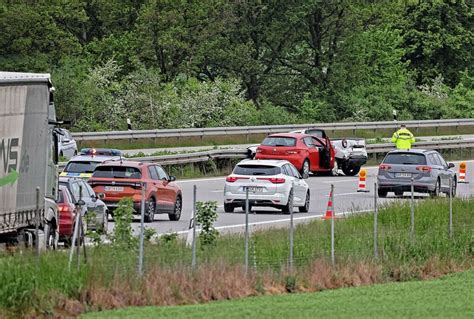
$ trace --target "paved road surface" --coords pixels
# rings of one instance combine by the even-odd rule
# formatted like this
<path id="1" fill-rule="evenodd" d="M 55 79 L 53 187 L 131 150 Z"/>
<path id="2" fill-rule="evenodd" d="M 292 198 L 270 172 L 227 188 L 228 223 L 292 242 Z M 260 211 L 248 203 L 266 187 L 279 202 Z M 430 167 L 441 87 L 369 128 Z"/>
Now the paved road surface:
<path id="1" fill-rule="evenodd" d="M 343 176 L 333 177 L 311 176 L 307 181 L 311 190 L 311 204 L 309 213 L 299 213 L 296 208 L 294 216 L 297 223 L 315 218 L 319 218 L 325 214 L 331 182 L 335 188 L 334 208 L 336 215 L 340 214 L 373 209 L 374 195 L 374 185 L 377 167 L 369 167 L 367 183 L 370 193 L 357 193 L 358 177 L 351 177 Z M 184 200 L 181 220 L 176 222 L 170 221 L 167 215 L 161 214 L 155 215 L 155 222 L 146 224 L 145 227 L 153 228 L 159 233 L 175 232 L 182 233 L 188 228 L 192 210 L 192 195 L 193 185 L 197 185 L 197 201 L 206 201 L 213 200 L 218 202 L 218 218 L 215 224 L 220 231 L 242 231 L 245 218 L 244 212 L 238 208 L 232 213 L 224 213 L 223 208 L 223 190 L 225 177 L 177 181 L 177 183 L 181 186 Z M 281 214 L 279 210 L 257 206 L 249 219 L 255 228 L 282 226 L 288 225 L 289 216 Z M 472 184 L 458 184 L 458 196 L 474 196 L 474 161 L 467 161 L 467 178 Z M 397 201 L 409 200 L 409 192 L 402 198 L 396 198 L 393 194 L 384 199 L 379 199 L 380 205 Z M 139 225 L 139 216 L 134 221 L 133 228 L 138 231 Z M 424 194 L 416 194 L 416 199 L 421 200 L 429 196 Z M 109 229 L 113 229 L 113 222 L 109 222 Z"/>

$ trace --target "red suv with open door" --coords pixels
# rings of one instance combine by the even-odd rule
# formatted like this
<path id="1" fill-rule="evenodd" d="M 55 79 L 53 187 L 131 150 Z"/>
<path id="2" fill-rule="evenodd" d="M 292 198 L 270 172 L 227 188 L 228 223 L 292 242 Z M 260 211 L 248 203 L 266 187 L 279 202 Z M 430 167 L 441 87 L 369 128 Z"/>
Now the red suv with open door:
<path id="1" fill-rule="evenodd" d="M 269 135 L 260 145 L 257 149 L 255 159 L 275 159 L 286 160 L 290 162 L 299 170 L 303 177 L 307 178 L 310 172 L 317 173 L 330 173 L 337 176 L 337 165 L 335 162 L 335 152 L 329 140 L 306 134 L 296 133 L 282 133 Z"/>
<path id="2" fill-rule="evenodd" d="M 142 190 L 142 185 L 145 184 L 145 222 L 153 222 L 155 213 L 165 213 L 169 215 L 170 220 L 176 221 L 180 219 L 182 206 L 182 191 L 175 182 L 175 176 L 169 176 L 160 165 L 153 163 L 146 163 L 131 161 L 110 161 L 98 165 L 95 169 L 91 177 L 88 181 L 96 193 L 102 193 L 106 196 L 102 199 L 111 212 L 118 207 L 118 202 L 125 197 L 130 197 L 133 201 L 133 207 L 136 214 L 140 214 L 141 210 Z"/>

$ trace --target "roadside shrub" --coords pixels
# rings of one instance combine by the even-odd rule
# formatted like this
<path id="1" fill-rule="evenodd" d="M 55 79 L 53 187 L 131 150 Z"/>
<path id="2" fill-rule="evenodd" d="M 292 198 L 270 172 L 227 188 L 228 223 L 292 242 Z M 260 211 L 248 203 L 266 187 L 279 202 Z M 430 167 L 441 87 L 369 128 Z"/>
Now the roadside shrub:
<path id="1" fill-rule="evenodd" d="M 118 208 L 114 212 L 114 217 L 115 223 L 114 230 L 110 237 L 113 246 L 117 248 L 128 248 L 126 249 L 136 248 L 138 244 L 138 240 L 137 237 L 133 236 L 133 231 L 131 226 L 133 219 L 133 202 L 131 198 L 126 197 L 120 200 L 118 204 Z"/>
<path id="2" fill-rule="evenodd" d="M 201 225 L 202 229 L 199 237 L 202 247 L 214 245 L 219 234 L 219 232 L 214 228 L 213 224 L 217 219 L 217 202 L 213 201 L 209 201 L 205 202 L 197 202 L 196 208 L 197 212 L 196 216 L 197 222 Z"/>

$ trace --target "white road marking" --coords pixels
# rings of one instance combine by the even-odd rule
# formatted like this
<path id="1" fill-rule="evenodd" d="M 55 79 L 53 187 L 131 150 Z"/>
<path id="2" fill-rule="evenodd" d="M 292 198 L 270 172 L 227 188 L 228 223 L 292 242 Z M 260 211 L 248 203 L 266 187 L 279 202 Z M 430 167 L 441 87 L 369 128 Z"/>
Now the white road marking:
<path id="1" fill-rule="evenodd" d="M 223 180 L 226 178 L 224 177 L 215 177 L 213 178 L 201 178 L 197 179 L 181 180 L 177 181 L 178 184 L 181 183 L 197 182 L 208 181 L 214 181 Z"/>
<path id="2" fill-rule="evenodd" d="M 358 180 L 359 179 L 355 178 L 353 179 L 338 180 L 330 181 L 325 181 L 322 183 L 327 184 L 337 183 L 346 182 L 351 182 L 355 181 L 354 182 Z"/>
<path id="3" fill-rule="evenodd" d="M 223 194 L 223 190 L 214 190 L 209 192 L 214 193 L 221 193 L 222 192 Z"/>
<path id="4" fill-rule="evenodd" d="M 290 222 L 290 218 L 287 218 L 283 219 L 272 220 L 256 222 L 249 223 L 249 227 L 254 227 L 260 225 L 270 224 L 275 223 Z M 334 214 L 337 216 L 341 216 L 359 213 L 371 212 L 373 210 L 367 209 L 366 210 L 352 211 L 348 211 L 337 213 Z M 300 217 L 294 217 L 293 219 L 294 221 L 303 220 L 307 220 L 324 217 L 324 213 L 320 215 L 315 215 Z M 229 229 L 234 228 L 245 227 L 245 224 L 236 224 L 234 225 L 218 226 L 214 228 L 218 230 Z M 178 234 L 184 234 L 188 232 L 188 230 L 185 230 L 176 232 Z M 196 229 L 196 231 L 200 232 L 200 229 Z"/>

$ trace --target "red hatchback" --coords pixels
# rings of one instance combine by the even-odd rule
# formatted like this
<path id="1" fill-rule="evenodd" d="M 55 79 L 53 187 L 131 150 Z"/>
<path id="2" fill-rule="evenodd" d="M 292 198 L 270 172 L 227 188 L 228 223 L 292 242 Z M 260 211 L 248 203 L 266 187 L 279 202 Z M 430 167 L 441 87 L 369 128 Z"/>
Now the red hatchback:
<path id="1" fill-rule="evenodd" d="M 335 151 L 328 139 L 320 138 L 310 135 L 297 133 L 270 134 L 261 144 L 257 149 L 255 159 L 275 159 L 286 160 L 290 162 L 299 170 L 303 177 L 307 178 L 310 172 L 317 173 L 330 173 L 337 176 L 337 164 L 335 164 Z"/>
<path id="2" fill-rule="evenodd" d="M 66 186 L 60 185 L 59 190 L 59 198 L 57 204 L 59 212 L 59 236 L 62 241 L 69 245 L 72 239 L 74 229 L 75 211 L 75 206 L 70 193 Z"/>
<path id="3" fill-rule="evenodd" d="M 145 222 L 153 222 L 155 213 L 164 213 L 168 214 L 170 220 L 176 221 L 180 219 L 182 207 L 182 193 L 180 187 L 173 182 L 176 180 L 174 176 L 169 176 L 160 165 L 153 163 L 146 163 L 131 161 L 109 161 L 98 165 L 95 169 L 91 177 L 88 181 L 96 193 L 102 193 L 105 195 L 102 200 L 107 206 L 112 213 L 118 207 L 118 203 L 122 198 L 129 197 L 133 199 L 133 207 L 136 214 L 140 214 L 141 210 L 142 190 L 142 185 L 145 184 Z"/>

